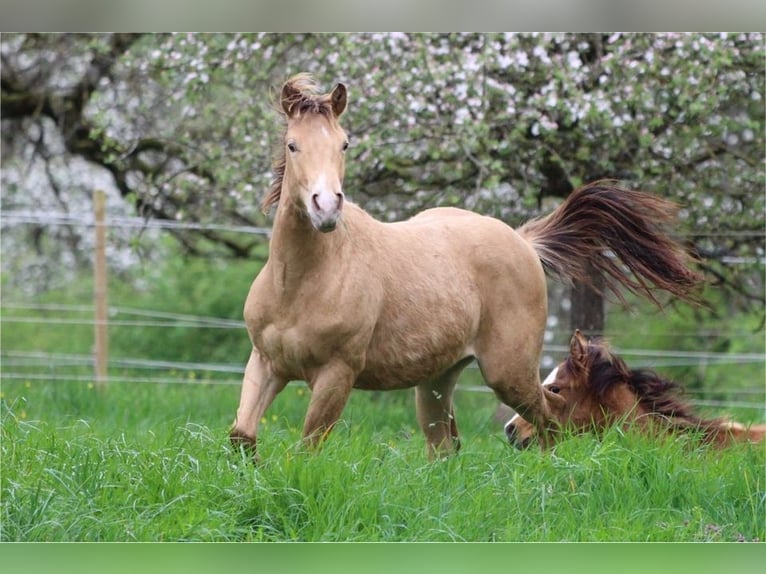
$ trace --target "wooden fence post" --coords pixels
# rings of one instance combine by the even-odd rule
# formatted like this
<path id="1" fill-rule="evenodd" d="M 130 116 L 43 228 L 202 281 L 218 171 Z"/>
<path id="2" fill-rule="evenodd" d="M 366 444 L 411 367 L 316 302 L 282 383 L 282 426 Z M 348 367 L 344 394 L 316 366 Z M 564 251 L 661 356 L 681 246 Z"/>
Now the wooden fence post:
<path id="1" fill-rule="evenodd" d="M 96 190 L 94 194 L 95 228 L 94 292 L 95 334 L 94 354 L 95 358 L 95 378 L 97 387 L 103 388 L 107 382 L 108 372 L 107 366 L 108 362 L 108 327 L 107 304 L 107 278 L 106 245 L 105 194 L 102 190 Z"/>

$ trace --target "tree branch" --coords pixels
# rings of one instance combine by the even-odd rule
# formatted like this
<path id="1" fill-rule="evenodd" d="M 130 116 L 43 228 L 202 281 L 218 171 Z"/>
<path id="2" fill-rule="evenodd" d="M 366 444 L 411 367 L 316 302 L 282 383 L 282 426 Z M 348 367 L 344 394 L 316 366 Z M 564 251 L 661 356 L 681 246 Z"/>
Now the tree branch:
<path id="1" fill-rule="evenodd" d="M 186 164 L 179 173 L 190 173 L 210 182 L 214 187 L 216 179 L 213 173 L 198 164 L 190 164 L 184 161 L 184 150 L 177 144 L 155 138 L 140 139 L 126 152 L 119 149 L 120 145 L 99 132 L 97 136 L 93 124 L 85 115 L 87 105 L 103 78 L 114 79 L 114 64 L 140 39 L 141 34 L 114 34 L 110 36 L 107 49 L 101 52 L 95 51 L 78 81 L 61 96 L 45 85 L 46 78 L 32 78 L 25 82 L 5 56 L 1 79 L 2 97 L 2 115 L 4 120 L 38 119 L 41 115 L 51 118 L 60 130 L 67 151 L 109 171 L 121 196 L 133 199 L 138 212 L 158 219 L 175 220 L 173 214 L 152 202 L 145 201 L 129 183 L 128 173 L 137 172 L 152 177 L 156 176 L 157 169 L 140 161 L 140 154 L 149 151 L 157 152 L 168 158 L 179 158 Z M 235 257 L 247 257 L 254 246 L 251 242 L 241 244 L 215 231 L 204 230 L 192 233 L 222 245 Z M 171 230 L 188 252 L 198 251 L 189 238 L 190 234 Z"/>

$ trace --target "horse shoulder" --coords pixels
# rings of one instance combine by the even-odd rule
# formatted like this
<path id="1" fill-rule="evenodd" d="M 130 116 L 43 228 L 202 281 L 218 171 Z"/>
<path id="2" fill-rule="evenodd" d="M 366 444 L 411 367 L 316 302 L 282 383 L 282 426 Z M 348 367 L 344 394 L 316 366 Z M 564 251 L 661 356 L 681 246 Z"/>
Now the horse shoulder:
<path id="1" fill-rule="evenodd" d="M 273 303 L 275 293 L 272 278 L 271 261 L 267 261 L 263 268 L 256 276 L 251 284 L 248 294 L 245 301 L 243 313 L 245 321 L 249 329 L 250 326 L 257 327 L 264 318 L 266 313 Z"/>
<path id="2" fill-rule="evenodd" d="M 267 261 L 252 283 L 244 304 L 243 315 L 246 327 L 252 343 L 261 351 L 265 351 L 264 338 L 264 332 L 274 321 L 278 314 L 278 298 L 273 279 L 273 265 L 272 261 Z"/>

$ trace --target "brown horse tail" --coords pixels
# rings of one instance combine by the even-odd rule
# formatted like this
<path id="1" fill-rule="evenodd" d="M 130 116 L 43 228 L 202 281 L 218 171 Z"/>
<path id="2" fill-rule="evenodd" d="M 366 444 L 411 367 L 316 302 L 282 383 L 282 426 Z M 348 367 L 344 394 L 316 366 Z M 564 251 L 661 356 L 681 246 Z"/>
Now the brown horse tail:
<path id="1" fill-rule="evenodd" d="M 700 304 L 699 291 L 703 276 L 687 267 L 695 259 L 665 231 L 665 227 L 675 222 L 678 206 L 672 202 L 647 193 L 625 189 L 608 180 L 600 180 L 573 191 L 558 208 L 547 216 L 527 222 L 517 230 L 536 250 L 546 271 L 569 283 L 581 281 L 599 291 L 611 290 L 621 302 L 626 303 L 619 287 L 624 287 L 633 293 L 645 296 L 658 306 L 663 306 L 654 294 L 657 289 L 667 291 L 686 301 Z M 603 289 L 594 280 L 599 274 L 603 277 Z"/>

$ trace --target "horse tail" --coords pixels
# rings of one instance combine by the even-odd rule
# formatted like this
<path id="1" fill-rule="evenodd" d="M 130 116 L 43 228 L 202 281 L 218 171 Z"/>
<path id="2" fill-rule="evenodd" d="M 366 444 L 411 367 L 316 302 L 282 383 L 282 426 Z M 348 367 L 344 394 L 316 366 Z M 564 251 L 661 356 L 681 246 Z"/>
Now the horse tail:
<path id="1" fill-rule="evenodd" d="M 559 207 L 547 216 L 529 221 L 518 229 L 521 236 L 533 246 L 547 272 L 568 283 L 583 282 L 599 292 L 612 291 L 622 303 L 626 302 L 619 288 L 623 287 L 631 292 L 646 297 L 658 306 L 663 306 L 655 295 L 655 289 L 663 290 L 689 302 L 700 303 L 698 292 L 704 277 L 688 267 L 695 259 L 664 230 L 675 221 L 678 207 L 675 203 L 647 193 L 621 188 L 612 180 L 600 180 L 574 190 Z M 594 280 L 598 276 L 603 277 L 603 286 Z"/>

